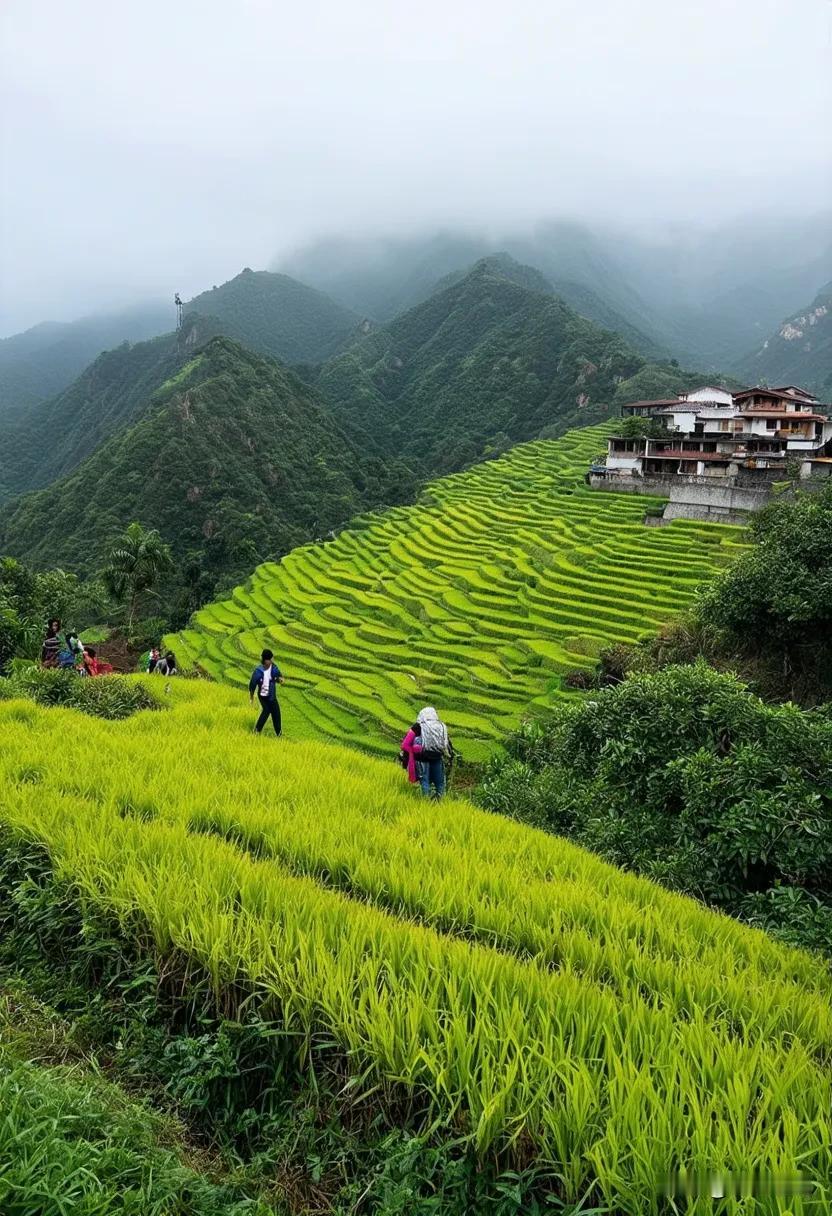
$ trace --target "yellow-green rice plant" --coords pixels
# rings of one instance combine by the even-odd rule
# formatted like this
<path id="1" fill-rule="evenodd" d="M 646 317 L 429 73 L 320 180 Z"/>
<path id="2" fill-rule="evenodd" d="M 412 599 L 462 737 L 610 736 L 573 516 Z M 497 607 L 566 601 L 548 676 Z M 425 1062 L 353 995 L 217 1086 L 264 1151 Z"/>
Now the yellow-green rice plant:
<path id="1" fill-rule="evenodd" d="M 248 991 L 262 1010 L 300 1035 L 324 1033 L 340 1050 L 350 1074 L 412 1092 L 431 1118 L 469 1139 L 478 1152 L 550 1168 L 572 1199 L 593 1188 L 620 1213 L 659 1211 L 658 1187 L 671 1172 L 800 1174 L 816 1187 L 814 1212 L 830 1213 L 830 1125 L 832 1040 L 829 975 L 818 961 L 645 881 L 624 874 L 566 843 L 453 800 L 437 807 L 412 795 L 393 766 L 337 747 L 249 736 L 250 713 L 229 690 L 196 682 L 171 686 L 170 709 L 112 724 L 18 702 L 0 704 L 0 822 L 49 848 L 58 875 L 74 883 L 80 899 L 162 953 L 181 952 L 206 971 L 226 1004 Z M 746 1201 L 727 1210 L 763 1212 Z"/>

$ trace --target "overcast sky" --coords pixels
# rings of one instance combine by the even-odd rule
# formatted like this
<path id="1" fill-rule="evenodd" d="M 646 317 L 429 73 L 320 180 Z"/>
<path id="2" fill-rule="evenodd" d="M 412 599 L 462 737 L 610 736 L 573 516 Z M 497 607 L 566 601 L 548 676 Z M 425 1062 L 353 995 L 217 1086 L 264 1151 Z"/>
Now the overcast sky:
<path id="1" fill-rule="evenodd" d="M 331 231 L 406 230 L 435 223 L 501 227 L 561 214 L 649 224 L 660 218 L 713 222 L 761 207 L 804 215 L 832 201 L 832 0 L 347 0 L 0 0 L 0 121 L 2 128 L 0 335 L 47 318 L 63 319 L 146 295 L 192 294 L 249 266 L 266 267 L 280 250 Z"/>

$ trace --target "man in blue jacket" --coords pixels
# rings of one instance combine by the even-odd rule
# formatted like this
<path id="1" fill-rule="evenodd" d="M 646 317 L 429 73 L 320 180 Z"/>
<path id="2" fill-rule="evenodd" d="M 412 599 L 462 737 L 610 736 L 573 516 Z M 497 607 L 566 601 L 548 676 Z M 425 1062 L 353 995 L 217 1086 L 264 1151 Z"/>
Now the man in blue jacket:
<path id="1" fill-rule="evenodd" d="M 254 729 L 257 734 L 261 732 L 267 721 L 271 717 L 275 733 L 279 737 L 281 733 L 281 714 L 276 692 L 276 684 L 284 684 L 284 679 L 279 669 L 273 660 L 273 651 L 264 648 L 261 658 L 261 664 L 254 669 L 249 686 L 250 702 L 253 703 L 255 691 L 257 691 L 261 709 L 260 715 Z"/>

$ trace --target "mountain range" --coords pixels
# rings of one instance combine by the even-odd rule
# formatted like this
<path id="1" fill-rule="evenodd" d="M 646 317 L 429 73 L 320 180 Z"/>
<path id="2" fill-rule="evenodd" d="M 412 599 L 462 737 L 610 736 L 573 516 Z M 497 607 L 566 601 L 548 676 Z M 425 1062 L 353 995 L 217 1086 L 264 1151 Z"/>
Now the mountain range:
<path id="1" fill-rule="evenodd" d="M 504 232 L 495 239 L 493 235 L 450 231 L 395 238 L 329 238 L 300 248 L 276 261 L 275 267 L 321 289 L 356 312 L 384 322 L 428 297 L 442 278 L 499 249 L 540 271 L 563 299 L 581 315 L 621 334 L 643 355 L 672 357 L 705 370 L 726 370 L 745 376 L 745 358 L 790 314 L 800 309 L 832 275 L 832 217 L 827 213 L 795 220 L 766 218 L 738 221 L 715 230 L 663 230 L 641 234 L 569 221 L 550 221 L 527 233 Z"/>
<path id="2" fill-rule="evenodd" d="M 216 330 L 243 342 L 252 349 L 290 363 L 319 363 L 332 354 L 358 328 L 361 318 L 314 288 L 280 274 L 245 269 L 236 277 L 195 297 L 185 304 L 185 313 L 216 318 Z M 169 333 L 175 323 L 175 306 L 156 303 L 105 316 L 88 318 L 67 324 L 46 323 L 0 341 L 0 423 L 13 419 L 25 410 L 62 392 L 101 352 Z"/>
<path id="3" fill-rule="evenodd" d="M 413 499 L 419 480 L 494 455 L 516 442 L 608 416 L 617 393 L 640 376 L 651 375 L 664 393 L 691 380 L 669 363 L 651 363 L 618 336 L 579 316 L 562 301 L 539 272 L 501 256 L 482 259 L 466 275 L 449 275 L 434 294 L 387 325 L 356 324 L 356 315 L 321 303 L 318 295 L 277 275 L 246 273 L 198 299 L 225 312 L 225 319 L 187 311 L 181 330 L 101 354 L 65 391 L 0 424 L 0 485 L 8 502 L 0 511 L 0 550 L 43 566 L 58 565 L 88 574 L 99 567 L 114 536 L 132 519 L 157 527 L 173 546 L 181 578 L 175 594 L 190 607 L 227 577 L 325 532 L 363 509 Z M 288 342 L 297 354 L 338 347 L 326 361 L 299 366 L 303 378 L 251 348 Z M 297 315 L 286 307 L 288 297 L 316 304 Z M 227 335 L 228 328 L 248 339 L 246 347 Z"/>
<path id="4" fill-rule="evenodd" d="M 154 302 L 106 315 L 88 317 L 67 323 L 46 322 L 0 341 L 0 418 L 6 418 L 60 392 L 99 354 L 126 341 L 136 342 L 165 332 L 174 324 L 174 306 Z"/>
<path id="5" fill-rule="evenodd" d="M 69 473 L 45 488 L 15 499 L 0 513 L 0 551 L 27 558 L 34 566 L 60 566 L 88 575 L 99 569 L 114 538 L 133 519 L 158 529 L 170 544 L 177 562 L 176 593 L 186 598 L 185 618 L 195 605 L 185 594 L 198 588 L 197 602 L 212 592 L 221 575 L 239 576 L 259 561 L 316 538 L 367 507 L 410 499 L 416 481 L 398 461 L 383 463 L 357 450 L 316 395 L 287 369 L 225 337 L 215 337 L 198 349 L 168 349 L 156 363 L 157 376 L 178 368 L 149 393 L 141 410 L 126 408 L 123 423 Z"/>
<path id="6" fill-rule="evenodd" d="M 428 476 L 453 470 L 543 433 L 553 437 L 571 427 L 607 418 L 621 383 L 640 372 L 648 361 L 618 336 L 583 318 L 558 297 L 540 273 L 503 255 L 480 260 L 465 276 L 448 275 L 432 296 L 387 324 L 359 336 L 345 350 L 321 366 L 315 382 L 325 400 L 352 431 L 362 431 L 371 447 L 383 454 L 399 453 Z M 686 385 L 684 374 L 667 364 L 663 369 L 665 392 Z"/>
<path id="7" fill-rule="evenodd" d="M 414 499 L 420 481 L 500 454 L 513 444 L 608 418 L 623 400 L 672 394 L 704 381 L 708 369 L 684 370 L 627 321 L 612 331 L 585 314 L 605 310 L 591 287 L 573 285 L 572 298 L 584 302 L 578 311 L 539 266 L 520 263 L 507 252 L 480 257 L 473 265 L 452 266 L 456 256 L 472 251 L 447 239 L 409 250 L 396 299 L 415 301 L 396 316 L 379 321 L 365 313 L 353 273 L 351 306 L 282 273 L 246 271 L 189 302 L 180 329 L 140 341 L 124 341 L 99 355 L 57 394 L 0 410 L 0 548 L 40 566 L 62 566 L 88 575 L 99 569 L 115 536 L 132 519 L 157 528 L 172 546 L 178 568 L 166 591 L 169 618 L 179 625 L 194 607 L 258 563 L 325 534 L 360 511 Z M 809 309 L 796 314 L 756 355 L 761 374 L 809 385 L 828 368 L 829 289 Z M 393 270 L 379 255 L 368 276 L 377 306 L 387 300 L 381 289 Z M 638 321 L 646 321 L 622 287 L 619 298 Z M 589 254 L 574 247 L 570 273 Z M 30 331 L 31 355 L 44 335 Z"/>

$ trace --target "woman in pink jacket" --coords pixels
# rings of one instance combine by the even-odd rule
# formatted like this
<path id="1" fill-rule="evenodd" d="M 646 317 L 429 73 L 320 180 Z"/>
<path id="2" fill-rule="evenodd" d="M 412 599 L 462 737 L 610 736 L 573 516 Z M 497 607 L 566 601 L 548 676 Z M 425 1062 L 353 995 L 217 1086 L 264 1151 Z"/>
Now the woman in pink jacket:
<path id="1" fill-rule="evenodd" d="M 407 756 L 407 770 L 409 783 L 415 784 L 420 781 L 420 775 L 417 768 L 418 758 L 421 753 L 421 727 L 417 721 L 408 731 L 401 742 L 401 751 Z"/>

